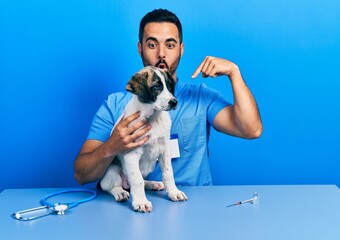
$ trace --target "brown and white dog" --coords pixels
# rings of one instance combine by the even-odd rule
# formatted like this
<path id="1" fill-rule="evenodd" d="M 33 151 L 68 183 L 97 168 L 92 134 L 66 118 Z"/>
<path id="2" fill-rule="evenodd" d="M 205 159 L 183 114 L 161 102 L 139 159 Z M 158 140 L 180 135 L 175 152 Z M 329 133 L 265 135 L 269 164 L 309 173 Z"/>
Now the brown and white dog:
<path id="1" fill-rule="evenodd" d="M 183 201 L 187 200 L 185 193 L 179 191 L 175 184 L 171 162 L 170 149 L 169 143 L 170 139 L 171 120 L 168 111 L 176 108 L 177 101 L 174 95 L 175 82 L 169 72 L 155 67 L 148 66 L 142 69 L 131 78 L 126 86 L 126 90 L 133 93 L 133 97 L 127 104 L 121 117 L 130 115 L 138 111 L 141 113 L 139 120 L 146 120 L 151 126 L 151 130 L 148 132 L 149 138 L 148 142 L 143 145 L 124 154 L 118 155 L 108 169 L 101 181 L 101 185 L 102 189 L 112 194 L 117 201 L 126 201 L 130 196 L 127 190 L 130 186 L 130 192 L 132 196 L 132 206 L 135 211 L 144 212 L 148 212 L 152 211 L 152 204 L 146 197 L 144 188 L 151 190 L 161 190 L 165 188 L 169 198 L 173 201 Z M 157 160 L 159 161 L 162 173 L 162 182 L 146 181 L 143 178 L 149 174 L 155 167 Z"/>

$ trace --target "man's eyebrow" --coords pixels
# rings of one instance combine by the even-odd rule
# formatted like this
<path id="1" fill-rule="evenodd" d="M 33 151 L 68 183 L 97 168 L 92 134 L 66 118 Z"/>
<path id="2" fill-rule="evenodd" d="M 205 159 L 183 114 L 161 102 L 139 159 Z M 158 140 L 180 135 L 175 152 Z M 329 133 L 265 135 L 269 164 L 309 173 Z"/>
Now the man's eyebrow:
<path id="1" fill-rule="evenodd" d="M 149 37 L 147 38 L 146 38 L 145 42 L 152 41 L 158 42 L 157 38 L 153 37 Z M 165 42 L 173 42 L 177 43 L 176 39 L 172 38 L 167 38 Z"/>
<path id="2" fill-rule="evenodd" d="M 170 38 L 165 41 L 167 42 L 173 42 L 177 43 L 177 42 L 174 38 Z"/>
<path id="3" fill-rule="evenodd" d="M 149 37 L 144 41 L 146 42 L 151 40 L 152 41 L 158 42 L 159 41 L 155 38 L 153 37 Z"/>

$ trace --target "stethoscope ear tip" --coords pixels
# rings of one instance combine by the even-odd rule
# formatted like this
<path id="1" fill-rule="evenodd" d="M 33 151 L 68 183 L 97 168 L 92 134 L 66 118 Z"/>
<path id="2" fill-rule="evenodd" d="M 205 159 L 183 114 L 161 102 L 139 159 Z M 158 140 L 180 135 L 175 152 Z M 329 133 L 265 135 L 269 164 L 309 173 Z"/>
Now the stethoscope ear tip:
<path id="1" fill-rule="evenodd" d="M 12 213 L 11 216 L 16 219 L 19 220 L 23 219 L 22 218 L 20 213 Z"/>

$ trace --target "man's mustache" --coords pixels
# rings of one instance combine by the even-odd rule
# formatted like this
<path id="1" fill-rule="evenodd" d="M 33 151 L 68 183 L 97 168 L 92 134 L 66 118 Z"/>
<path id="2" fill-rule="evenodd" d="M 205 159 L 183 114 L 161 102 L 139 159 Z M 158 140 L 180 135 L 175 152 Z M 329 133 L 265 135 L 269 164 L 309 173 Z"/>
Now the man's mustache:
<path id="1" fill-rule="evenodd" d="M 167 62 L 162 59 L 161 59 L 156 63 L 155 67 L 159 67 L 160 64 L 164 64 L 167 69 L 169 69 Z"/>

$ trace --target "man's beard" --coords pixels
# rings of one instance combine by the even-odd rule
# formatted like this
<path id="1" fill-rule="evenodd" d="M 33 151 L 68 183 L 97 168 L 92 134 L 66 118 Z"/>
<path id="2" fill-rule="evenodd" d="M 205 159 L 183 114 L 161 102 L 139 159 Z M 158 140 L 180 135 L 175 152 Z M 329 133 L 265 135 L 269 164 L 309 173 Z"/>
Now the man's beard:
<path id="1" fill-rule="evenodd" d="M 143 51 L 141 52 L 141 56 L 144 67 L 147 66 L 153 66 L 161 68 L 168 70 L 171 75 L 173 75 L 176 71 L 179 64 L 180 60 L 181 57 L 178 57 L 174 63 L 170 66 L 168 64 L 165 60 L 161 59 L 154 65 L 153 65 L 148 61 L 145 59 Z"/>

